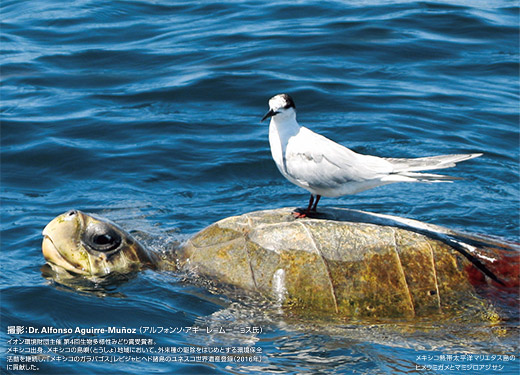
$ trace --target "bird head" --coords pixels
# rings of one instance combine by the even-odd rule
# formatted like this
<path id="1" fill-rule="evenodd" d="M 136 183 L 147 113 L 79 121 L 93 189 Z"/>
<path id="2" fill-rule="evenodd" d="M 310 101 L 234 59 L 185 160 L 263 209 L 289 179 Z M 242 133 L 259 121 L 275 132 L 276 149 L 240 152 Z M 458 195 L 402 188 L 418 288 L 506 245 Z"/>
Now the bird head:
<path id="1" fill-rule="evenodd" d="M 293 99 L 287 94 L 279 94 L 272 97 L 269 101 L 269 110 L 264 116 L 261 121 L 263 121 L 268 118 L 273 116 L 282 117 L 291 116 L 295 114 L 295 105 Z"/>

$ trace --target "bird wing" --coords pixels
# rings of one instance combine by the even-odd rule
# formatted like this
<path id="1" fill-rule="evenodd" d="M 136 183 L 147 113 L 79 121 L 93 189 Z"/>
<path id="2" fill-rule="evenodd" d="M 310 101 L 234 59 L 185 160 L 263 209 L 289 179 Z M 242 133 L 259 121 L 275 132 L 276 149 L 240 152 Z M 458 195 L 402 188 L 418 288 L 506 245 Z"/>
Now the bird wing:
<path id="1" fill-rule="evenodd" d="M 408 159 L 400 158 L 384 158 L 393 165 L 395 173 L 406 172 L 414 172 L 419 171 L 441 169 L 454 167 L 459 162 L 475 158 L 481 156 L 481 153 L 477 153 L 473 154 L 457 154 L 441 155 L 426 157 Z"/>
<path id="2" fill-rule="evenodd" d="M 377 180 L 386 183 L 406 181 L 410 182 L 417 181 L 439 182 L 452 180 L 456 177 L 424 173 L 415 173 L 419 171 L 441 169 L 453 167 L 456 163 L 478 157 L 483 154 L 457 154 L 409 159 L 384 158 L 368 155 L 359 154 L 335 142 L 302 126 L 298 133 L 290 138 L 287 143 L 284 154 L 284 168 L 286 177 L 301 186 L 316 189 L 335 189 L 350 182 L 369 183 L 369 185 L 362 185 L 363 189 L 377 186 Z"/>
<path id="3" fill-rule="evenodd" d="M 312 187 L 331 188 L 353 181 L 358 182 L 379 179 L 393 172 L 393 165 L 385 159 L 373 156 L 359 154 L 333 141 L 302 126 L 299 133 L 289 139 L 285 152 L 285 165 L 287 174 L 301 184 Z"/>

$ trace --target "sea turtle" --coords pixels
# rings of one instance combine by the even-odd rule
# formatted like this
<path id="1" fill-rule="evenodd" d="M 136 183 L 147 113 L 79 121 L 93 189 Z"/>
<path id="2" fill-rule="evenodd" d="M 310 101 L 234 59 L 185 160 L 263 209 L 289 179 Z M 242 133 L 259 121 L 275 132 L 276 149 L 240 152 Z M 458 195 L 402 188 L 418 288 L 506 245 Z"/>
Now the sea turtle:
<path id="1" fill-rule="evenodd" d="M 331 314 L 352 318 L 406 318 L 459 315 L 463 311 L 471 312 L 472 316 L 497 316 L 490 297 L 492 293 L 504 295 L 518 288 L 518 250 L 491 240 L 463 235 L 444 228 L 407 219 L 346 209 L 323 209 L 320 218 L 295 220 L 292 208 L 254 212 L 221 220 L 211 225 L 166 254 L 148 251 L 128 233 L 110 221 L 75 210 L 59 215 L 44 228 L 42 249 L 46 261 L 62 276 L 99 280 L 116 275 L 125 275 L 147 268 L 178 271 L 200 279 L 211 280 L 275 302 L 292 311 L 321 314 Z"/>

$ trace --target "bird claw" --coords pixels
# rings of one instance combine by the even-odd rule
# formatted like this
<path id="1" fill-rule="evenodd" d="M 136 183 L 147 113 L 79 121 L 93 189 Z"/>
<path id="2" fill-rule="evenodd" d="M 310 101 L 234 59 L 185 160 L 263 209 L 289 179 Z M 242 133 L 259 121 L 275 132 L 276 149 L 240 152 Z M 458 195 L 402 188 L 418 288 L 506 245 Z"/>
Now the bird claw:
<path id="1" fill-rule="evenodd" d="M 308 217 L 307 213 L 303 212 L 295 211 L 291 214 L 297 219 L 299 219 Z"/>
<path id="2" fill-rule="evenodd" d="M 321 215 L 316 211 L 309 211 L 305 209 L 296 209 L 296 210 L 292 212 L 292 214 L 296 219 L 309 218 L 319 218 L 323 215 Z"/>

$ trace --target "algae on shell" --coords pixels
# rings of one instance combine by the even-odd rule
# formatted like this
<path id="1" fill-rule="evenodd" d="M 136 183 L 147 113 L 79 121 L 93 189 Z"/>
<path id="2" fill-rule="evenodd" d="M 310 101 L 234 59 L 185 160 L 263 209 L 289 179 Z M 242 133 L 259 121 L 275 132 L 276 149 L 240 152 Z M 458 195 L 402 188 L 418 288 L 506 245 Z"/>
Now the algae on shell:
<path id="1" fill-rule="evenodd" d="M 356 318 L 425 317 L 438 314 L 455 316 L 464 310 L 475 310 L 483 316 L 497 316 L 490 304 L 479 296 L 468 279 L 465 269 L 472 264 L 455 249 L 442 241 L 414 231 L 380 223 L 362 222 L 353 218 L 350 210 L 328 209 L 320 219 L 294 219 L 289 208 L 269 211 L 260 211 L 224 219 L 199 232 L 184 245 L 178 253 L 180 265 L 202 276 L 249 291 L 258 292 L 271 299 L 280 299 L 279 289 L 284 288 L 283 304 L 291 308 Z M 283 285 L 279 285 L 283 273 Z M 439 227 L 431 226 L 435 230 Z"/>

